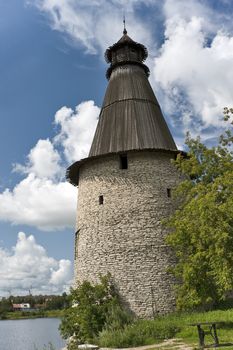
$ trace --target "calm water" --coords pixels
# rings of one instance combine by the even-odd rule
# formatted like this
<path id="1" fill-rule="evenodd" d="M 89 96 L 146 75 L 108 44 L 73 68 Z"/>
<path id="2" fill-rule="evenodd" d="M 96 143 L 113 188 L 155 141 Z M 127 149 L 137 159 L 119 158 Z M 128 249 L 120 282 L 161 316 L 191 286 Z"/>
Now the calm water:
<path id="1" fill-rule="evenodd" d="M 6 320 L 0 321 L 0 350 L 32 350 L 37 349 L 42 350 L 45 344 L 47 346 L 50 341 L 56 349 L 60 349 L 65 346 L 65 343 L 60 336 L 58 328 L 60 320 L 56 318 L 42 318 L 38 319 L 16 320 Z"/>

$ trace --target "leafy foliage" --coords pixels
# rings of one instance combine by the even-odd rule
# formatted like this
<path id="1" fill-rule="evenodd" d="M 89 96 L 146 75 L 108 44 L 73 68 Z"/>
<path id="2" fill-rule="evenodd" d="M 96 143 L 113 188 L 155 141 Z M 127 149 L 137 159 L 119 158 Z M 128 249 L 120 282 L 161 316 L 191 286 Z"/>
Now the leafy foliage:
<path id="1" fill-rule="evenodd" d="M 55 295 L 47 299 L 45 305 L 45 309 L 48 310 L 61 310 L 67 307 L 69 303 L 68 298 L 66 293 L 65 292 L 61 295 Z"/>
<path id="2" fill-rule="evenodd" d="M 100 283 L 93 286 L 90 282 L 84 281 L 77 289 L 71 289 L 71 293 L 70 296 L 72 307 L 66 310 L 60 328 L 61 333 L 64 338 L 68 338 L 75 335 L 75 339 L 78 343 L 87 342 L 92 342 L 107 324 L 111 324 L 114 327 L 127 322 L 128 319 L 120 304 L 118 296 L 111 281 L 111 277 L 109 274 L 105 276 L 100 276 Z M 117 318 L 113 316 L 117 314 Z"/>
<path id="3" fill-rule="evenodd" d="M 164 344 L 162 340 L 173 338 L 175 337 L 188 344 L 193 344 L 193 346 L 198 343 L 197 329 L 190 324 L 201 322 L 210 322 L 217 321 L 221 322 L 218 333 L 220 336 L 220 343 L 233 343 L 233 309 L 229 309 L 224 311 L 218 310 L 206 312 L 177 312 L 151 320 L 134 320 L 134 322 L 123 327 L 121 329 L 109 330 L 104 329 L 98 336 L 97 343 L 100 347 L 107 347 L 122 348 L 140 346 L 161 343 L 161 349 L 169 348 L 173 349 L 176 347 L 174 343 L 170 347 Z M 207 335 L 205 339 L 206 344 L 210 344 L 214 341 L 211 336 Z M 78 350 L 77 344 L 73 344 L 72 350 Z M 232 349 L 232 346 L 226 349 Z"/>
<path id="4" fill-rule="evenodd" d="M 180 328 L 176 325 L 168 321 L 164 322 L 163 319 L 157 319 L 155 320 L 137 320 L 134 322 L 125 326 L 125 327 L 112 330 L 105 329 L 101 332 L 99 336 L 98 343 L 101 347 L 111 347 L 115 348 L 132 347 L 143 345 L 147 345 L 154 344 L 162 340 L 167 339 L 174 337 Z"/>
<path id="5" fill-rule="evenodd" d="M 10 300 L 6 298 L 2 298 L 2 300 L 0 302 L 0 319 L 6 319 L 6 316 L 8 312 L 12 311 L 12 305 Z"/>
<path id="6" fill-rule="evenodd" d="M 215 147 L 209 148 L 200 142 L 200 138 L 194 139 L 187 135 L 186 143 L 189 149 L 187 157 L 179 155 L 174 163 L 183 174 L 185 179 L 178 187 L 176 193 L 179 204 L 179 208 L 169 220 L 168 225 L 172 230 L 166 241 L 175 249 L 177 257 L 177 264 L 173 271 L 179 282 L 177 289 L 177 305 L 179 309 L 190 309 L 196 307 L 208 308 L 226 297 L 227 293 L 233 289 L 233 149 L 232 119 L 233 109 L 224 108 L 224 118 L 230 127 L 220 137 L 219 144 Z"/>

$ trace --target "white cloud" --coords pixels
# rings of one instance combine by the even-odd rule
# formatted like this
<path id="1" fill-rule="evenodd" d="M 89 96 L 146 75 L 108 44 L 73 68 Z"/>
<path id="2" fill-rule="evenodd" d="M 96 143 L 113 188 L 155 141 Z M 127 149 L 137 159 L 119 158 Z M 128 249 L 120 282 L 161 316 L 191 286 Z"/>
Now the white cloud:
<path id="1" fill-rule="evenodd" d="M 59 128 L 57 135 L 51 140 L 39 140 L 35 146 L 31 149 L 27 157 L 26 165 L 22 165 L 18 164 L 14 166 L 14 170 L 26 174 L 26 177 L 21 181 L 12 189 L 5 189 L 0 195 L 0 220 L 12 223 L 13 225 L 22 224 L 36 227 L 39 229 L 47 231 L 61 229 L 68 227 L 74 228 L 77 202 L 77 189 L 66 181 L 64 179 L 65 172 L 67 166 L 76 161 L 87 156 L 90 148 L 96 126 L 99 113 L 99 107 L 95 106 L 93 101 L 87 101 L 80 104 L 73 110 L 63 106 L 55 115 L 55 123 Z"/>
<path id="2" fill-rule="evenodd" d="M 84 158 L 88 155 L 98 120 L 100 109 L 96 106 L 95 106 L 93 101 L 87 101 L 78 105 L 74 111 L 71 108 L 63 107 L 56 113 L 55 118 L 55 123 L 60 126 L 60 130 L 59 134 L 55 138 L 55 142 L 61 144 L 64 150 L 64 154 L 66 158 L 69 163 L 74 162 L 82 158 Z"/>
<path id="3" fill-rule="evenodd" d="M 53 144 L 48 139 L 44 140 L 39 140 L 34 148 L 32 148 L 28 156 L 28 160 L 26 166 L 23 166 L 17 163 L 14 168 L 15 171 L 19 171 L 28 174 L 32 173 L 40 178 L 53 178 L 61 173 L 61 168 L 60 164 L 61 162 L 61 158 L 57 150 L 55 150 Z"/>
<path id="4" fill-rule="evenodd" d="M 55 183 L 51 180 L 38 178 L 33 174 L 29 174 L 28 176 L 16 185 L 11 192 L 8 188 L 2 193 L 0 195 L 0 219 L 3 221 L 7 221 L 13 224 L 23 224 L 37 227 L 42 230 L 51 230 L 62 229 L 66 227 L 74 227 L 76 202 L 77 201 L 75 188 L 67 182 L 61 182 Z"/>
<path id="5" fill-rule="evenodd" d="M 151 80 L 163 108 L 174 127 L 174 134 L 179 129 L 178 141 L 182 143 L 180 130 L 192 129 L 196 134 L 200 133 L 206 137 L 212 136 L 213 129 L 209 133 L 205 130 L 210 126 L 215 128 L 221 125 L 219 118 L 222 114 L 222 107 L 232 104 L 232 64 L 232 42 L 231 37 L 227 32 L 231 33 L 233 29 L 231 14 L 219 7 L 217 11 L 210 1 L 192 0 L 166 0 L 162 2 L 158 0 L 130 0 L 126 2 L 122 0 L 89 0 L 82 2 L 75 0 L 66 1 L 48 0 L 37 0 L 32 3 L 49 18 L 51 27 L 56 30 L 66 34 L 74 41 L 83 46 L 88 53 L 102 53 L 110 45 L 120 38 L 119 32 L 122 27 L 122 13 L 126 13 L 127 26 L 129 34 L 136 40 L 146 45 L 149 49 L 150 57 L 147 63 L 150 67 L 152 72 Z M 155 55 L 155 51 L 161 43 L 161 34 L 165 27 L 165 41 Z M 75 154 L 70 149 L 69 154 Z M 156 35 L 160 31 L 160 38 Z"/>
<path id="6" fill-rule="evenodd" d="M 71 262 L 68 260 L 63 259 L 59 261 L 59 264 L 57 269 L 52 271 L 51 277 L 49 283 L 55 286 L 60 286 L 66 284 L 67 278 L 67 271 L 68 273 L 69 279 L 71 274 L 70 275 Z"/>
<path id="7" fill-rule="evenodd" d="M 100 48 L 103 51 L 116 40 L 118 40 L 123 25 L 122 21 L 123 13 L 127 13 L 127 27 L 131 35 L 149 46 L 152 42 L 151 33 L 145 21 L 136 15 L 136 9 L 140 6 L 147 6 L 156 4 L 158 0 L 128 0 L 127 2 L 122 0 L 87 0 L 84 2 L 73 0 L 68 1 L 64 0 L 59 1 L 55 0 L 28 0 L 27 2 L 36 6 L 49 17 L 50 21 L 51 27 L 56 30 L 66 34 L 75 42 L 85 47 L 87 52 L 93 54 L 97 53 Z"/>
<path id="8" fill-rule="evenodd" d="M 215 32 L 219 29 L 219 26 L 224 27 L 222 26 L 227 24 L 230 18 L 226 14 L 219 11 L 215 11 L 209 6 L 205 2 L 197 0 L 185 0 L 187 1 L 179 0 L 166 0 L 164 3 L 164 12 L 166 20 L 176 20 L 182 19 L 186 21 L 191 21 L 189 20 L 193 17 L 203 18 L 203 26 L 205 30 L 210 33 Z"/>
<path id="9" fill-rule="evenodd" d="M 182 116 L 182 124 L 184 128 L 190 129 L 195 122 L 195 127 L 200 132 L 211 125 L 217 127 L 222 125 L 221 117 L 223 107 L 227 106 L 231 106 L 233 98 L 233 68 L 232 64 L 233 56 L 233 37 L 220 31 L 215 35 L 212 41 L 208 44 L 206 33 L 203 28 L 203 20 L 199 17 L 193 17 L 188 21 L 181 19 L 173 18 L 168 21 L 165 34 L 166 38 L 158 56 L 155 60 L 154 71 L 154 78 L 167 95 L 169 95 L 171 105 L 170 109 L 181 112 Z"/>
<path id="10" fill-rule="evenodd" d="M 2 295 L 8 292 L 15 294 L 23 294 L 28 292 L 28 290 L 32 288 L 34 294 L 43 294 L 62 293 L 71 284 L 72 274 L 72 266 L 69 260 L 63 260 L 58 261 L 53 258 L 48 256 L 46 250 L 37 243 L 33 235 L 26 237 L 25 233 L 21 232 L 18 235 L 18 239 L 16 244 L 11 251 L 4 250 L 0 248 L 0 294 Z"/>
<path id="11" fill-rule="evenodd" d="M 232 64 L 233 56 L 233 37 L 225 31 L 220 30 L 223 24 L 229 23 L 228 15 L 219 14 L 200 1 L 188 0 L 165 0 L 163 4 L 165 35 L 165 40 L 153 61 L 151 78 L 152 82 L 156 87 L 155 92 L 160 98 L 160 103 L 172 122 L 177 142 L 182 145 L 183 138 L 182 132 L 188 129 L 194 133 L 201 133 L 205 139 L 213 137 L 217 127 L 221 126 L 220 117 L 224 106 L 231 106 L 233 97 L 233 68 Z M 25 173 L 26 177 L 11 190 L 7 189 L 0 194 L 0 219 L 17 224 L 27 224 L 46 230 L 57 229 L 75 225 L 76 190 L 62 179 L 60 174 L 65 173 L 65 167 L 71 163 L 87 156 L 96 125 L 99 112 L 99 108 L 95 106 L 93 101 L 87 101 L 78 105 L 74 110 L 63 106 L 55 115 L 55 123 L 59 129 L 53 140 L 39 140 L 29 153 L 25 165 L 16 165 L 14 169 Z M 127 2 L 120 0 L 98 0 L 81 2 L 74 0 L 38 0 L 32 1 L 28 0 L 49 16 L 51 25 L 54 29 L 66 34 L 83 46 L 90 53 L 102 52 L 107 47 L 119 39 L 119 31 L 122 26 L 122 14 L 124 6 L 127 16 L 127 27 L 130 35 L 136 40 L 150 47 L 155 47 L 159 44 L 152 40 L 152 33 L 154 29 L 157 6 L 161 1 L 153 0 L 131 0 Z M 150 20 L 145 25 L 145 19 L 137 9 L 147 6 Z"/>

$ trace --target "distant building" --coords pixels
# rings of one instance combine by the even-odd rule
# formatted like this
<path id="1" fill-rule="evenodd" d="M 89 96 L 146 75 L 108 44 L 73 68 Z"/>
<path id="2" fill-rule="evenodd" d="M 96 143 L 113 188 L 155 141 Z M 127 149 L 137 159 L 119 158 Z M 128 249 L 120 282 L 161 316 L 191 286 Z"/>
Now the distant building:
<path id="1" fill-rule="evenodd" d="M 100 274 L 111 273 L 115 285 L 124 303 L 139 317 L 148 318 L 173 311 L 175 307 L 174 277 L 168 271 L 168 267 L 175 264 L 175 256 L 166 243 L 167 230 L 161 222 L 174 211 L 173 190 L 180 181 L 180 175 L 171 161 L 179 152 L 163 116 L 158 102 L 148 80 L 149 69 L 144 63 L 148 54 L 145 46 L 132 40 L 124 29 L 122 38 L 105 52 L 106 61 L 110 64 L 106 75 L 109 81 L 102 107 L 97 128 L 88 157 L 76 162 L 68 168 L 67 177 L 72 184 L 79 187 L 77 225 L 75 243 L 75 278 L 77 286 L 85 280 L 96 283 Z"/>
<path id="2" fill-rule="evenodd" d="M 14 304 L 13 302 L 12 308 L 13 306 L 13 311 L 26 311 L 30 309 L 31 308 L 29 303 Z"/>

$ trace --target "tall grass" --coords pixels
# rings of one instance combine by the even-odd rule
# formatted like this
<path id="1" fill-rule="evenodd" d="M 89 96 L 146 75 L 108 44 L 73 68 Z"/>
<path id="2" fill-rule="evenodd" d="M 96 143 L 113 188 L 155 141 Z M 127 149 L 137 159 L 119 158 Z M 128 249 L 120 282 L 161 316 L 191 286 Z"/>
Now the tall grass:
<path id="1" fill-rule="evenodd" d="M 197 343 L 198 341 L 197 331 L 196 327 L 190 325 L 200 322 L 223 322 L 219 325 L 217 325 L 219 339 L 221 343 L 225 343 L 229 342 L 233 343 L 233 309 L 228 310 L 218 310 L 200 313 L 192 312 L 194 313 L 188 313 L 177 315 L 174 314 L 169 316 L 170 319 L 177 324 L 183 325 L 179 331 L 176 336 L 183 339 L 189 343 Z M 210 335 L 206 337 L 205 342 L 210 344 L 214 342 Z"/>
<path id="2" fill-rule="evenodd" d="M 147 320 L 139 320 L 126 326 L 122 329 L 114 330 L 103 330 L 99 335 L 98 340 L 98 344 L 102 347 L 127 347 L 153 344 L 161 341 L 167 339 L 174 337 L 179 330 L 179 328 L 174 324 L 168 322 L 164 323 L 163 320 L 155 320 L 151 321 Z"/>
<path id="3" fill-rule="evenodd" d="M 218 332 L 220 343 L 233 343 L 233 309 L 228 310 L 218 310 L 205 312 L 174 313 L 167 316 L 157 318 L 154 320 L 138 320 L 129 325 L 124 326 L 122 329 L 118 329 L 112 330 L 106 329 L 101 332 L 97 340 L 99 346 L 106 347 L 127 347 L 154 344 L 173 337 L 181 338 L 184 342 L 192 344 L 198 344 L 198 338 L 196 327 L 191 325 L 192 324 L 200 322 L 223 322 L 218 327 Z M 213 343 L 213 339 L 208 335 L 205 340 L 207 345 Z"/>

